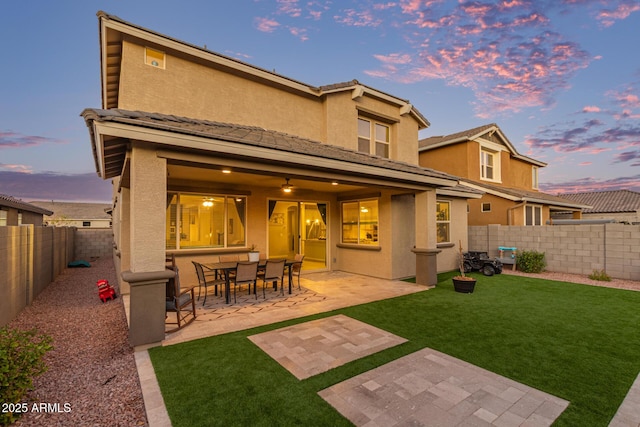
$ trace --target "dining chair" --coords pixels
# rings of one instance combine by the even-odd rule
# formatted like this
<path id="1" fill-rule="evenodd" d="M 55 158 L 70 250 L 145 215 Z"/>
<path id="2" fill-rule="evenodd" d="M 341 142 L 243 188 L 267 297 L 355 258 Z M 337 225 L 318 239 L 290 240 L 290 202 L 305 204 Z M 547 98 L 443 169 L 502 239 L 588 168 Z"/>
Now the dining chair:
<path id="1" fill-rule="evenodd" d="M 294 260 L 295 262 L 291 264 L 290 269 L 291 267 L 291 273 L 290 277 L 297 276 L 298 285 L 298 289 L 301 289 L 300 284 L 300 275 L 302 267 L 302 263 L 304 258 L 304 254 L 296 254 Z"/>
<path id="2" fill-rule="evenodd" d="M 205 292 L 203 303 L 203 307 L 206 303 L 207 293 L 208 287 L 214 286 L 214 291 L 216 296 L 218 293 L 218 284 L 221 288 L 221 295 L 223 290 L 226 282 L 224 277 L 219 276 L 215 273 L 207 274 L 204 270 L 203 265 L 193 260 L 192 262 L 195 268 L 198 281 L 198 302 L 200 299 L 201 291 L 204 286 Z"/>
<path id="3" fill-rule="evenodd" d="M 236 288 L 244 284 L 247 284 L 249 289 L 249 295 L 251 292 L 251 283 L 254 287 L 254 293 L 256 293 L 257 271 L 258 266 L 258 262 L 238 262 L 235 276 L 232 278 L 234 286 L 234 303 L 238 302 L 237 301 L 236 296 Z"/>
<path id="4" fill-rule="evenodd" d="M 267 282 L 276 282 L 276 289 L 278 280 L 281 282 L 281 293 L 284 294 L 284 275 L 285 259 L 279 260 L 267 260 L 264 273 L 257 275 L 262 279 L 263 283 L 263 298 L 267 299 L 266 298 L 266 286 Z"/>
<path id="5" fill-rule="evenodd" d="M 194 286 L 187 289 L 181 289 L 179 277 L 179 270 L 177 266 L 170 269 L 175 272 L 174 276 L 169 279 L 166 284 L 166 312 L 176 312 L 176 322 L 166 322 L 170 325 L 177 325 L 177 327 L 165 332 L 173 332 L 178 330 L 194 321 L 196 317 L 196 311 L 194 293 Z"/>

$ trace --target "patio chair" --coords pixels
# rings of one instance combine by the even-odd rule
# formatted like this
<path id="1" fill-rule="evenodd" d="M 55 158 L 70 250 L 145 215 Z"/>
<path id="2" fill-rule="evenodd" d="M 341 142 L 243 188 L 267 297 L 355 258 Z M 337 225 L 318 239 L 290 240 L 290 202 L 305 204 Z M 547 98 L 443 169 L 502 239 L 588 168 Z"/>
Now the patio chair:
<path id="1" fill-rule="evenodd" d="M 239 262 L 240 260 L 239 255 L 223 255 L 219 256 L 219 262 Z M 235 273 L 230 271 L 229 275 L 229 279 L 232 280 L 235 275 Z"/>
<path id="2" fill-rule="evenodd" d="M 298 286 L 299 291 L 301 289 L 300 284 L 300 275 L 302 267 L 302 263 L 304 258 L 304 255 L 300 254 L 296 254 L 294 260 L 295 258 L 295 262 L 290 266 L 291 270 L 291 274 L 290 277 L 297 276 Z"/>
<path id="3" fill-rule="evenodd" d="M 237 266 L 236 273 L 232 279 L 234 286 L 234 303 L 238 302 L 237 301 L 236 294 L 236 288 L 244 284 L 248 284 L 249 296 L 251 292 L 251 283 L 254 287 L 254 293 L 256 292 L 257 272 L 258 262 L 239 262 Z"/>
<path id="4" fill-rule="evenodd" d="M 267 299 L 266 298 L 266 292 L 265 290 L 267 282 L 275 282 L 277 290 L 277 282 L 280 281 L 281 283 L 281 293 L 284 294 L 284 274 L 285 260 L 283 259 L 281 260 L 267 260 L 264 273 L 257 275 L 263 280 L 263 298 Z"/>
<path id="5" fill-rule="evenodd" d="M 214 286 L 214 294 L 218 296 L 218 285 L 222 286 L 221 287 L 221 294 L 223 289 L 226 282 L 225 277 L 220 277 L 217 273 L 213 272 L 208 273 L 204 271 L 204 267 L 199 263 L 193 260 L 192 262 L 195 268 L 198 280 L 198 286 L 199 290 L 198 295 L 198 302 L 200 299 L 201 294 L 201 290 L 204 286 L 205 292 L 203 303 L 203 307 L 206 303 L 208 287 Z"/>
<path id="6" fill-rule="evenodd" d="M 178 267 L 171 268 L 175 273 L 174 277 L 170 278 L 167 282 L 166 287 L 166 312 L 176 312 L 176 322 L 165 322 L 170 325 L 177 325 L 177 327 L 165 332 L 173 332 L 178 330 L 194 321 L 196 317 L 196 313 L 194 293 L 194 287 L 182 290 L 180 286 L 179 273 Z"/>

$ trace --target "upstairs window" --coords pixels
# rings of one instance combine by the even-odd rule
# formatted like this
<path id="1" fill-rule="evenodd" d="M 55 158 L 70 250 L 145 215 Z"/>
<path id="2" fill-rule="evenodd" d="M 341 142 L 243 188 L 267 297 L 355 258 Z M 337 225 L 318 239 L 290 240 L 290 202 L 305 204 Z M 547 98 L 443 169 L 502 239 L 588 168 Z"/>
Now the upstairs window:
<path id="1" fill-rule="evenodd" d="M 6 226 L 7 224 L 7 211 L 1 210 L 0 211 L 0 226 Z"/>
<path id="2" fill-rule="evenodd" d="M 390 131 L 390 126 L 368 119 L 358 118 L 358 150 L 363 153 L 372 154 L 389 159 Z"/>
<path id="3" fill-rule="evenodd" d="M 497 168 L 497 153 L 485 149 L 481 149 L 481 179 L 493 181 L 498 180 L 496 166 Z"/>
<path id="4" fill-rule="evenodd" d="M 534 166 L 532 168 L 532 188 L 534 189 L 538 189 L 538 167 Z"/>

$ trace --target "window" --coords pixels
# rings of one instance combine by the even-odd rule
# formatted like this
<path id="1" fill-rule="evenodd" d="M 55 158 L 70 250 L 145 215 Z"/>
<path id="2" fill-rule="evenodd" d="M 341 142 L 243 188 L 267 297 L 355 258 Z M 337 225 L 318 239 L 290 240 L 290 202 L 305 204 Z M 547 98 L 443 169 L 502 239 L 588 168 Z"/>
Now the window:
<path id="1" fill-rule="evenodd" d="M 538 167 L 534 166 L 532 168 L 532 188 L 534 189 L 538 189 Z"/>
<path id="2" fill-rule="evenodd" d="M 91 221 L 83 221 L 82 226 L 85 227 L 91 227 Z"/>
<path id="3" fill-rule="evenodd" d="M 246 247 L 245 223 L 246 215 L 246 196 L 228 196 L 218 195 L 169 193 L 168 196 L 166 222 L 166 249 Z"/>
<path id="4" fill-rule="evenodd" d="M 437 243 L 447 243 L 451 241 L 450 236 L 450 221 L 451 203 L 447 201 L 437 201 L 436 205 L 437 209 L 437 216 L 436 220 L 437 228 Z"/>
<path id="5" fill-rule="evenodd" d="M 372 154 L 389 159 L 390 131 L 390 127 L 386 125 L 362 118 L 358 118 L 358 150 L 365 153 Z"/>
<path id="6" fill-rule="evenodd" d="M 542 225 L 542 206 L 528 205 L 525 208 L 525 225 L 529 226 L 534 225 Z"/>
<path id="7" fill-rule="evenodd" d="M 7 224 L 7 211 L 1 210 L 0 211 L 0 226 L 6 226 Z"/>
<path id="8" fill-rule="evenodd" d="M 366 200 L 361 201 L 346 202 L 342 204 L 342 243 L 366 245 L 378 245 L 378 200 Z"/>
<path id="9" fill-rule="evenodd" d="M 496 180 L 495 173 L 495 163 L 496 153 L 492 152 L 482 149 L 481 152 L 481 178 L 487 180 Z"/>
<path id="10" fill-rule="evenodd" d="M 23 215 L 22 217 L 22 212 L 18 212 L 18 216 L 17 220 L 18 220 L 17 224 L 18 226 L 22 225 L 22 221 Z"/>
<path id="11" fill-rule="evenodd" d="M 491 210 L 491 204 L 489 203 L 482 203 L 481 210 L 483 212 L 490 212 Z"/>

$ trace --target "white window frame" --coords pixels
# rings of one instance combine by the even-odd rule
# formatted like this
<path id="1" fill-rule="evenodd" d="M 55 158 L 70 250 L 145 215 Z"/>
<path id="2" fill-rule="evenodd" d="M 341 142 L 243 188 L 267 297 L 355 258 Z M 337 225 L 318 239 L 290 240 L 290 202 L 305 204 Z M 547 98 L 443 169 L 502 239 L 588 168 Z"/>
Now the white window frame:
<path id="1" fill-rule="evenodd" d="M 483 141 L 479 143 L 480 180 L 501 183 L 501 152 L 503 151 L 504 147 L 498 144 Z M 490 166 L 486 164 L 485 157 L 490 157 L 493 164 Z M 492 178 L 487 177 L 487 172 L 489 167 L 492 169 Z"/>
<path id="2" fill-rule="evenodd" d="M 5 210 L 1 210 L 0 208 L 0 226 L 7 226 L 8 216 L 8 212 Z"/>
<path id="3" fill-rule="evenodd" d="M 391 126 L 388 124 L 368 118 L 359 116 L 358 119 L 358 151 L 384 158 L 390 158 L 391 144 Z M 386 132 L 387 140 L 378 139 L 376 130 L 378 126 L 385 128 Z M 367 135 L 360 133 L 360 121 L 366 122 L 369 124 L 368 129 L 368 133 Z M 368 151 L 361 150 L 360 143 L 361 141 L 368 140 Z M 386 155 L 378 155 L 378 146 L 380 145 L 385 146 L 386 150 Z"/>
<path id="4" fill-rule="evenodd" d="M 524 211 L 524 222 L 525 226 L 535 226 L 542 225 L 542 206 L 540 205 L 526 204 Z M 531 210 L 531 219 L 530 224 L 527 216 L 527 212 Z"/>
<path id="5" fill-rule="evenodd" d="M 532 166 L 532 188 L 534 189 L 538 189 L 539 187 L 539 168 L 536 166 Z"/>
<path id="6" fill-rule="evenodd" d="M 481 203 L 481 212 L 485 213 L 487 212 L 491 212 L 491 203 L 489 202 L 485 202 Z M 485 205 L 488 206 L 488 209 L 485 209 Z"/>

